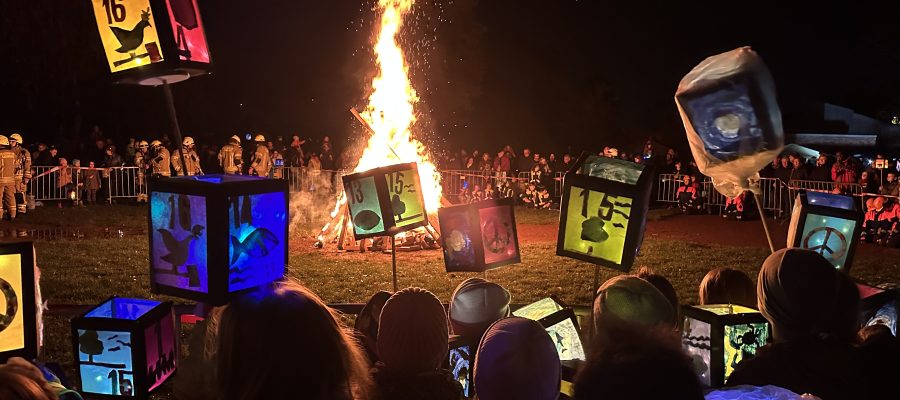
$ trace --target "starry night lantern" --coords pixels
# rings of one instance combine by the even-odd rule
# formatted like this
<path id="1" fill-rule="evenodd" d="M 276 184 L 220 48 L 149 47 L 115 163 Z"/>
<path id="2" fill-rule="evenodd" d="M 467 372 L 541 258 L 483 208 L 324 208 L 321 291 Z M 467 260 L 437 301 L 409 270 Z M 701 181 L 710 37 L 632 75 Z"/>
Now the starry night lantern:
<path id="1" fill-rule="evenodd" d="M 196 0 L 91 0 L 98 30 L 110 70 L 117 82 L 157 86 L 164 83 L 176 83 L 197 75 L 209 73 L 211 60 L 203 25 Z"/>
<path id="2" fill-rule="evenodd" d="M 353 228 L 354 238 L 358 240 L 379 236 L 389 236 L 427 225 L 428 221 L 417 164 L 413 162 L 377 168 L 362 172 L 343 176 L 343 183 Z"/>
<path id="3" fill-rule="evenodd" d="M 675 95 L 676 102 L 683 121 L 691 150 L 700 172 L 711 178 L 715 188 L 725 196 L 733 198 L 752 188 L 751 182 L 758 178 L 758 171 L 772 161 L 782 150 L 784 137 L 780 110 L 776 101 L 774 82 L 770 73 L 760 57 L 750 47 L 743 47 L 707 58 L 691 70 L 680 82 Z"/>
<path id="4" fill-rule="evenodd" d="M 22 357 L 30 360 L 37 356 L 40 318 L 37 313 L 40 302 L 39 295 L 36 291 L 34 252 L 32 242 L 0 243 L 0 364 L 11 357 Z"/>
<path id="5" fill-rule="evenodd" d="M 792 211 L 787 240 L 787 246 L 813 250 L 820 254 L 839 270 L 846 272 L 850 269 L 855 251 L 862 228 L 863 216 L 852 197 L 821 192 L 805 191 L 797 195 Z"/>
<path id="6" fill-rule="evenodd" d="M 683 348 L 693 360 L 695 371 L 700 379 L 706 386 L 721 387 L 733 371 L 736 365 L 744 359 L 752 357 L 758 349 L 766 344 L 770 336 L 769 324 L 762 314 L 753 309 L 737 305 L 719 304 L 720 305 L 682 306 L 684 325 L 682 340 Z"/>
<path id="7" fill-rule="evenodd" d="M 287 259 L 287 238 L 289 218 L 287 181 L 240 175 L 205 175 L 150 179 L 149 233 L 151 289 L 155 293 L 166 294 L 218 305 L 226 303 L 234 294 L 266 285 L 283 278 Z"/>
<path id="8" fill-rule="evenodd" d="M 630 270 L 643 239 L 653 174 L 652 165 L 643 165 L 617 159 L 592 155 L 582 155 L 565 175 L 564 179 L 557 247 L 557 254 L 625 271 Z"/>
<path id="9" fill-rule="evenodd" d="M 80 380 L 81 392 L 91 397 L 110 398 L 132 397 L 143 398 L 166 381 L 175 372 L 178 358 L 178 347 L 172 303 L 143 299 L 113 297 L 71 321 L 71 334 L 76 370 Z"/>
<path id="10" fill-rule="evenodd" d="M 480 272 L 506 265 L 520 262 L 520 256 L 512 197 L 500 200 L 487 200 L 471 204 L 440 208 L 438 213 L 445 267 L 447 272 L 463 271 Z"/>

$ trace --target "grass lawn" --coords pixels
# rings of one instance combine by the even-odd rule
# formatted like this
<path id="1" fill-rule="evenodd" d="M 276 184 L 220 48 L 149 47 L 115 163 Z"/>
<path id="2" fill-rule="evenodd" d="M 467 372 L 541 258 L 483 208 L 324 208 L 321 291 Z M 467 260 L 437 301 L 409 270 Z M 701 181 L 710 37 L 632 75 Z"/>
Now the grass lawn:
<path id="1" fill-rule="evenodd" d="M 68 315 L 54 314 L 54 305 L 65 304 L 94 305 L 111 295 L 171 299 L 149 294 L 146 206 L 115 205 L 62 209 L 50 208 L 38 209 L 16 223 L 16 228 L 37 238 L 52 237 L 56 239 L 38 239 L 36 244 L 38 265 L 42 268 L 41 284 L 44 300 L 50 301 L 47 318 L 44 359 L 60 363 L 71 372 Z M 522 263 L 486 272 L 487 278 L 509 288 L 515 303 L 526 303 L 554 294 L 570 304 L 590 305 L 594 265 L 555 255 L 555 236 L 558 211 L 517 209 Z M 364 302 L 374 291 L 391 289 L 390 254 L 338 252 L 332 246 L 322 250 L 312 249 L 312 234 L 322 225 L 317 222 L 310 226 L 293 227 L 288 274 L 312 288 L 328 303 Z M 683 303 L 696 303 L 698 283 L 708 270 L 720 266 L 729 266 L 745 270 L 754 278 L 769 249 L 760 247 L 740 247 L 682 241 L 674 237 L 647 237 L 635 266 L 648 266 L 671 280 Z M 445 273 L 440 251 L 398 253 L 398 278 L 400 286 L 419 286 L 431 290 L 446 302 L 457 284 L 476 273 Z M 858 252 L 853 270 L 853 276 L 872 283 L 898 282 L 899 271 L 894 260 L 899 251 Z M 600 282 L 622 272 L 601 268 Z M 652 212 L 650 220 L 666 218 L 665 210 Z M 0 226 L 0 230 L 11 236 L 10 225 Z M 188 301 L 172 299 L 180 304 Z"/>

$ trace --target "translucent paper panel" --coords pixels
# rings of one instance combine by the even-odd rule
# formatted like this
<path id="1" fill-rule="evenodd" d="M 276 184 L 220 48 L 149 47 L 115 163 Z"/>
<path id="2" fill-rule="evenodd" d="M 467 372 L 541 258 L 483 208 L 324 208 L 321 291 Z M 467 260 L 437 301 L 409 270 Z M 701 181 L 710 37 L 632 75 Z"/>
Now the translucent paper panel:
<path id="1" fill-rule="evenodd" d="M 348 182 L 345 188 L 354 229 L 355 234 L 365 234 L 385 231 L 384 223 L 376 188 L 374 177 L 367 177 Z"/>
<path id="2" fill-rule="evenodd" d="M 0 256 L 0 352 L 21 349 L 25 347 L 25 333 L 23 312 L 23 286 L 21 268 L 21 254 L 6 254 Z"/>
<path id="3" fill-rule="evenodd" d="M 282 278 L 287 261 L 285 257 L 286 238 L 284 236 L 288 219 L 284 194 L 279 192 L 253 195 L 228 197 L 230 238 L 229 247 L 229 292 L 257 286 Z"/>
<path id="4" fill-rule="evenodd" d="M 153 279 L 159 284 L 204 293 L 208 292 L 206 213 L 205 197 L 161 192 L 154 192 L 151 197 L 151 224 L 154 237 L 152 253 Z"/>
<path id="5" fill-rule="evenodd" d="M 836 268 L 841 268 L 845 263 L 848 255 L 852 240 L 857 240 L 853 236 L 856 226 L 856 221 L 835 217 L 818 215 L 811 213 L 807 215 L 800 244 L 802 248 L 813 250 L 825 257 Z"/>
<path id="6" fill-rule="evenodd" d="M 145 330 L 146 346 L 145 352 L 147 363 L 146 369 L 148 378 L 149 386 L 148 390 L 152 390 L 164 382 L 175 370 L 177 359 L 175 344 L 174 320 L 172 314 L 168 314 L 158 322 Z"/>
<path id="7" fill-rule="evenodd" d="M 820 192 L 808 191 L 806 193 L 807 199 L 810 205 L 824 206 L 827 207 L 851 210 L 855 209 L 855 203 L 853 198 L 849 196 L 846 196 Z"/>
<path id="8" fill-rule="evenodd" d="M 564 250 L 585 254 L 585 255 L 619 264 L 623 261 L 623 251 L 636 251 L 624 249 L 627 229 L 631 212 L 632 199 L 625 196 L 614 196 L 602 192 L 594 191 L 572 186 L 570 190 L 565 234 L 564 239 Z"/>
<path id="9" fill-rule="evenodd" d="M 128 320 L 136 320 L 149 311 L 160 304 L 161 302 L 145 299 L 115 298 L 107 301 L 98 306 L 86 314 L 85 317 L 106 318 Z"/>
<path id="10" fill-rule="evenodd" d="M 723 346 L 724 350 L 725 380 L 727 380 L 734 369 L 743 359 L 751 358 L 759 348 L 765 345 L 769 336 L 767 323 L 754 323 L 752 324 L 730 325 L 725 325 L 725 333 Z"/>
<path id="11" fill-rule="evenodd" d="M 511 206 L 500 206 L 479 209 L 480 226 L 485 256 L 485 263 L 488 264 L 505 261 L 518 257 L 517 242 L 513 220 L 513 211 Z"/>
<path id="12" fill-rule="evenodd" d="M 385 175 L 394 220 L 396 227 L 402 227 L 423 222 L 426 218 L 421 189 L 419 175 L 415 170 L 411 169 L 390 173 Z"/>
<path id="13" fill-rule="evenodd" d="M 551 298 L 545 298 L 520 308 L 513 312 L 513 315 L 537 321 L 563 309 L 564 308 Z"/>
<path id="14" fill-rule="evenodd" d="M 157 25 L 148 0 L 92 0 L 93 8 L 102 44 L 111 72 L 117 72 L 157 62 L 163 61 L 163 55 L 156 29 Z"/>
<path id="15" fill-rule="evenodd" d="M 81 378 L 81 387 L 83 392 L 113 395 L 134 396 L 134 378 L 131 334 L 128 332 L 110 331 L 78 330 L 78 351 L 79 367 Z"/>
<path id="16" fill-rule="evenodd" d="M 643 171 L 643 165 L 623 160 L 606 157 L 594 156 L 589 156 L 585 161 L 581 174 L 596 177 L 628 184 L 635 185 Z"/>
<path id="17" fill-rule="evenodd" d="M 692 359 L 692 363 L 698 376 L 703 384 L 707 386 L 711 386 L 711 374 L 710 361 L 712 344 L 711 339 L 711 324 L 691 318 L 685 318 L 684 323 L 684 329 L 682 335 L 682 343 L 684 349 Z"/>
<path id="18" fill-rule="evenodd" d="M 585 355 L 582 343 L 577 330 L 571 318 L 567 318 L 545 329 L 554 343 L 561 361 L 572 360 L 585 360 Z"/>
<path id="19" fill-rule="evenodd" d="M 744 314 L 751 313 L 755 314 L 759 311 L 750 308 L 738 305 L 718 304 L 712 305 L 703 305 L 693 306 L 696 308 L 711 312 L 717 315 L 721 315 Z"/>
<path id="20" fill-rule="evenodd" d="M 473 384 L 470 380 L 473 356 L 470 346 L 466 345 L 450 349 L 449 356 L 449 368 L 453 375 L 455 380 L 462 385 L 464 397 L 469 397 L 471 392 L 470 388 Z"/>
<path id="21" fill-rule="evenodd" d="M 471 235 L 473 231 L 469 212 L 459 212 L 448 215 L 442 222 L 441 229 L 443 234 L 446 235 L 444 239 L 445 243 L 444 252 L 447 269 L 451 271 L 457 268 L 464 268 L 476 265 L 475 252 Z"/>
<path id="22" fill-rule="evenodd" d="M 703 143 L 705 151 L 712 156 L 723 161 L 730 161 L 743 155 L 750 154 L 766 149 L 768 144 L 765 135 L 765 127 L 761 126 L 755 110 L 758 105 L 754 105 L 749 95 L 747 84 L 740 82 L 721 87 L 716 91 L 712 91 L 685 101 L 685 110 L 688 115 L 693 126 Z"/>
<path id="23" fill-rule="evenodd" d="M 179 59 L 183 61 L 188 61 L 210 63 L 210 56 L 202 22 L 197 5 L 197 0 L 167 0 L 167 6 L 177 48 Z"/>

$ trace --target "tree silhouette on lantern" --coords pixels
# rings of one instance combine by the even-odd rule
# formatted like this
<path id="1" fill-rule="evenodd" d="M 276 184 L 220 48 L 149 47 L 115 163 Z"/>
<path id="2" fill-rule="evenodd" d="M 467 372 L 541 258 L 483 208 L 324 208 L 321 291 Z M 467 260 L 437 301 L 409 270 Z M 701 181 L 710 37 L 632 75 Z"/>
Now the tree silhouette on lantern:
<path id="1" fill-rule="evenodd" d="M 88 355 L 89 358 L 88 363 L 94 363 L 93 356 L 102 354 L 105 350 L 103 342 L 100 340 L 97 331 L 89 330 L 84 332 L 79 338 L 79 347 L 81 352 Z"/>

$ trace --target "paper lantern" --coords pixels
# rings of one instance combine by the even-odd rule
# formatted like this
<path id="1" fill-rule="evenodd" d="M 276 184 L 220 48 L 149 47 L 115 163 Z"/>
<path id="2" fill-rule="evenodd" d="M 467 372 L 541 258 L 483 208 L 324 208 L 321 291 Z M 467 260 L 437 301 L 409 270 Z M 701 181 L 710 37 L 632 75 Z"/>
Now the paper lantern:
<path id="1" fill-rule="evenodd" d="M 283 278 L 287 257 L 287 237 L 289 220 L 287 182 L 243 175 L 206 175 L 166 178 L 155 178 L 150 180 L 150 228 L 149 242 L 152 291 L 213 304 L 223 304 L 236 293 L 262 286 Z"/>
<path id="2" fill-rule="evenodd" d="M 379 236 L 391 236 L 428 224 L 421 184 L 416 163 L 404 163 L 370 170 L 342 177 L 343 184 L 352 223 L 355 240 Z"/>
<path id="3" fill-rule="evenodd" d="M 202 22 L 196 0 L 91 0 L 98 30 L 110 70 L 119 82 L 159 85 L 164 78 L 168 83 L 179 82 L 191 76 L 208 73 L 211 60 Z"/>
<path id="4" fill-rule="evenodd" d="M 438 210 L 445 267 L 447 272 L 463 271 L 480 272 L 506 265 L 520 262 L 520 258 L 513 203 L 512 197 L 500 200 L 489 200 L 463 205 L 442 208 Z"/>
<path id="5" fill-rule="evenodd" d="M 820 192 L 800 192 L 795 200 L 788 232 L 787 246 L 809 249 L 819 253 L 838 269 L 845 272 L 849 271 L 862 228 L 863 216 L 852 197 Z"/>
<path id="6" fill-rule="evenodd" d="M 30 360 L 37 356 L 38 342 L 38 322 L 37 309 L 39 302 L 35 293 L 34 260 L 34 251 L 32 242 L 0 243 L 0 363 L 11 357 L 22 357 Z"/>
<path id="7" fill-rule="evenodd" d="M 555 297 L 551 296 L 515 310 L 512 314 L 519 317 L 531 319 L 540 323 L 546 330 L 556 347 L 561 362 L 565 365 L 569 362 L 576 360 L 585 360 L 585 354 L 576 317 L 573 310 Z"/>
<path id="8" fill-rule="evenodd" d="M 80 379 L 81 392 L 96 397 L 131 397 L 144 398 L 175 372 L 178 358 L 178 345 L 172 303 L 149 300 L 113 297 L 71 321 L 72 341 L 76 370 Z"/>
<path id="9" fill-rule="evenodd" d="M 448 360 L 446 369 L 450 371 L 456 381 L 459 382 L 463 390 L 463 398 L 474 398 L 474 370 L 473 370 L 476 352 L 479 343 L 476 341 L 472 341 L 458 335 L 454 335 L 450 337 L 449 344 Z"/>
<path id="10" fill-rule="evenodd" d="M 900 304 L 900 290 L 896 289 L 885 289 L 864 284 L 857 283 L 857 287 L 859 288 L 861 304 L 861 316 L 860 321 L 865 326 L 869 326 L 878 324 L 887 326 L 896 338 L 897 331 L 897 311 Z"/>
<path id="11" fill-rule="evenodd" d="M 726 304 L 724 305 L 682 306 L 682 312 L 684 316 L 684 328 L 682 334 L 683 349 L 693 358 L 696 371 L 702 383 L 708 386 L 717 387 L 722 386 L 739 362 L 754 355 L 759 348 L 766 344 L 770 336 L 768 321 L 757 311 L 746 307 Z"/>
<path id="12" fill-rule="evenodd" d="M 758 177 L 758 172 L 776 157 L 784 146 L 784 136 L 780 111 L 776 101 L 774 84 L 771 75 L 759 56 L 747 46 L 707 58 L 688 73 L 681 81 L 676 92 L 675 99 L 685 127 L 690 148 L 701 173 L 712 178 L 714 187 L 724 195 L 733 198 L 750 188 L 750 179 Z"/>
<path id="13" fill-rule="evenodd" d="M 580 157 L 571 170 L 566 173 L 564 179 L 557 247 L 557 254 L 574 258 L 626 271 L 630 269 L 642 242 L 650 196 L 653 174 L 652 165 L 643 165 L 617 159 L 590 155 Z"/>

